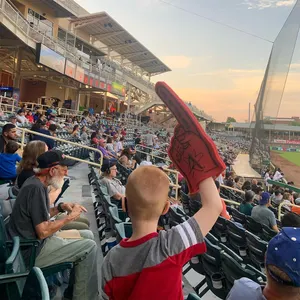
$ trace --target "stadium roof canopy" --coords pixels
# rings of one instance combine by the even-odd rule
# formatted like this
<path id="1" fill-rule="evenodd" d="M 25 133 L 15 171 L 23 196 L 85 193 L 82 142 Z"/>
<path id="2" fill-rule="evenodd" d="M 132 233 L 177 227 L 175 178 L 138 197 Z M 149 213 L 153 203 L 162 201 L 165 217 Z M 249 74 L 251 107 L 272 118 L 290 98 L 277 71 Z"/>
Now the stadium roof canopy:
<path id="1" fill-rule="evenodd" d="M 153 75 L 171 71 L 167 66 L 139 42 L 109 15 L 105 12 L 101 12 L 99 13 L 91 14 L 72 19 L 71 21 L 74 25 L 75 30 L 79 28 L 95 38 L 105 45 L 106 51 L 113 51 L 120 55 L 128 61 L 139 67 L 151 75 Z"/>
<path id="2" fill-rule="evenodd" d="M 61 18 L 68 17 L 76 16 L 88 12 L 85 10 L 73 0 L 39 0 L 41 1 L 33 0 L 27 0 L 33 4 L 37 4 L 37 2 L 41 2 L 44 4 L 49 6 L 54 12 L 56 16 Z"/>
<path id="3" fill-rule="evenodd" d="M 264 128 L 265 130 L 278 131 L 282 131 L 289 132 L 287 131 L 294 132 L 300 132 L 300 126 L 293 126 L 277 124 L 273 125 L 274 124 L 264 124 Z M 255 123 L 240 123 L 232 122 L 234 123 L 230 123 L 233 128 L 240 129 L 250 129 L 250 125 L 251 125 L 251 129 L 254 129 L 255 125 Z"/>

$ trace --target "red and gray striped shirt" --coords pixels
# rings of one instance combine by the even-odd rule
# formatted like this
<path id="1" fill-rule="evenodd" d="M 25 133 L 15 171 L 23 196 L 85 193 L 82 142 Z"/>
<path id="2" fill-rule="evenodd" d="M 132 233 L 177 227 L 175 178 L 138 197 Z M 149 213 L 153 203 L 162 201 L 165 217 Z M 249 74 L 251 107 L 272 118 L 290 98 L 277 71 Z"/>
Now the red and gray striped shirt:
<path id="1" fill-rule="evenodd" d="M 183 300 L 182 279 L 182 268 L 192 257 L 206 252 L 206 246 L 200 229 L 196 220 L 192 217 L 187 221 L 174 227 L 169 230 L 152 233 L 138 240 L 133 241 L 123 240 L 115 247 L 111 250 L 105 258 L 102 268 L 102 299 L 119 300 L 157 300 L 164 299 Z"/>

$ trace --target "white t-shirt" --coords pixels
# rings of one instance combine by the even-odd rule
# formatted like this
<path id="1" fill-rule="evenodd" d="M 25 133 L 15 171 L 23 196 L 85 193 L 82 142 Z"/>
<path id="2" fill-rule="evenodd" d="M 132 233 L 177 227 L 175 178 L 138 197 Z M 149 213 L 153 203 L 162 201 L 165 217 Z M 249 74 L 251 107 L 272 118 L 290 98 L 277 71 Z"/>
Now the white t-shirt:
<path id="1" fill-rule="evenodd" d="M 116 151 L 117 153 L 123 150 L 123 146 L 121 141 L 118 141 L 116 144 Z"/>
<path id="2" fill-rule="evenodd" d="M 106 146 L 106 149 L 111 152 L 114 152 L 114 148 L 112 143 L 108 143 Z"/>
<path id="3" fill-rule="evenodd" d="M 278 181 L 279 180 L 283 177 L 279 171 L 276 171 L 273 178 L 274 181 Z"/>
<path id="4" fill-rule="evenodd" d="M 17 115 L 16 117 L 19 124 L 20 123 L 21 124 L 28 123 L 28 121 L 26 117 L 24 116 Z"/>
<path id="5" fill-rule="evenodd" d="M 153 138 L 154 136 L 153 135 L 149 133 L 150 134 L 146 134 L 145 137 L 145 142 L 147 146 L 153 146 Z"/>

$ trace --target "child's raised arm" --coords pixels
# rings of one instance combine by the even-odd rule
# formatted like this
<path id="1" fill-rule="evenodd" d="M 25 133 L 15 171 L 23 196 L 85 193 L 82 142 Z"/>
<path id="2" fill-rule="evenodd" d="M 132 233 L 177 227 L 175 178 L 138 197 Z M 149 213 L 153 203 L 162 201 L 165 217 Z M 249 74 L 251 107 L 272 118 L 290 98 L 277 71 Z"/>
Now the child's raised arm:
<path id="1" fill-rule="evenodd" d="M 215 223 L 222 210 L 222 203 L 217 189 L 214 181 L 212 177 L 206 179 L 201 182 L 199 186 L 200 192 L 201 197 L 202 207 L 194 216 L 194 217 L 198 223 L 200 228 L 203 235 L 204 236 L 209 232 Z"/>
<path id="2" fill-rule="evenodd" d="M 218 176 L 225 169 L 225 165 L 219 155 L 216 147 L 212 140 L 205 132 L 195 117 L 187 106 L 165 83 L 160 82 L 156 84 L 156 91 L 161 100 L 165 103 L 176 118 L 179 124 L 175 128 L 168 152 L 169 156 L 176 167 L 187 180 L 190 194 L 194 194 L 200 191 L 203 206 L 198 213 L 194 216 L 200 227 L 203 235 L 206 235 L 216 221 L 222 210 L 222 205 L 221 200 L 213 179 L 214 176 Z"/>

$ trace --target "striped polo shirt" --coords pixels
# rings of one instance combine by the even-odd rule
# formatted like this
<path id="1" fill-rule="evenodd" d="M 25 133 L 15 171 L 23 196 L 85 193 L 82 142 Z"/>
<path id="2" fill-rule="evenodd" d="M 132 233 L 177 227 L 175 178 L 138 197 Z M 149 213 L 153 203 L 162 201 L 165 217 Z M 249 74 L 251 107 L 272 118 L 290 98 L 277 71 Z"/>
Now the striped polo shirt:
<path id="1" fill-rule="evenodd" d="M 137 240 L 131 241 L 124 239 L 108 253 L 104 260 L 102 267 L 102 299 L 119 300 L 155 300 L 166 299 L 179 300 L 183 299 L 182 278 L 182 268 L 192 257 L 206 252 L 206 246 L 200 229 L 196 220 L 192 217 L 187 221 L 174 227 L 169 230 L 152 233 Z"/>

